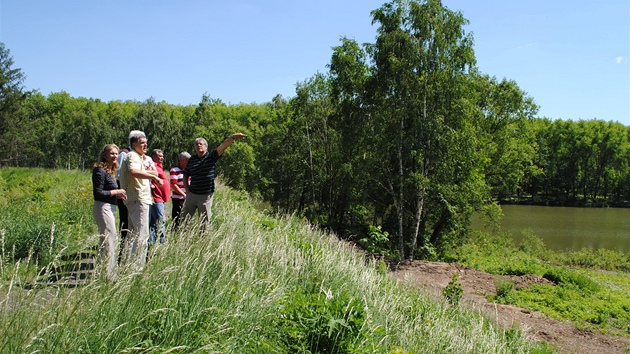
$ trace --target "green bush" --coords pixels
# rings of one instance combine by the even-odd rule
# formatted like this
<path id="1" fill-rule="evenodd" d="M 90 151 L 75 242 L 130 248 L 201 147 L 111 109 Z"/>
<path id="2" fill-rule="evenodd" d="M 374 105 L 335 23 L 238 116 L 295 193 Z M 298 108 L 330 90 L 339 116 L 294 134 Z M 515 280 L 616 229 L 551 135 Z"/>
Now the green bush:
<path id="1" fill-rule="evenodd" d="M 546 246 L 543 240 L 535 235 L 532 229 L 527 229 L 522 232 L 524 236 L 519 246 L 520 250 L 528 254 L 536 256 L 542 255 L 546 251 Z"/>
<path id="2" fill-rule="evenodd" d="M 6 254 L 11 258 L 6 260 L 11 262 L 28 257 L 33 257 L 44 262 L 48 260 L 46 256 L 54 253 L 55 247 L 57 242 L 54 237 L 54 223 L 50 223 L 31 219 L 27 219 L 21 223 L 1 225 L 5 233 L 4 245 Z"/>
<path id="3" fill-rule="evenodd" d="M 321 293 L 304 294 L 300 291 L 296 291 L 288 297 L 282 312 L 279 332 L 284 337 L 283 341 L 288 352 L 335 353 L 353 353 L 353 339 L 358 338 L 365 319 L 365 315 L 361 302 L 344 294 L 333 296 Z"/>
<path id="4" fill-rule="evenodd" d="M 613 271 L 630 271 L 630 253 L 626 253 L 605 249 L 594 250 L 585 248 L 579 251 L 574 251 L 555 255 L 556 262 L 572 266 L 587 268 L 601 269 Z"/>
<path id="5" fill-rule="evenodd" d="M 596 292 L 600 290 L 600 286 L 588 276 L 582 273 L 575 271 L 559 268 L 552 268 L 545 273 L 543 277 L 557 284 L 562 285 L 575 285 L 580 289 L 584 291 L 591 292 Z"/>
<path id="6" fill-rule="evenodd" d="M 553 252 L 542 249 L 543 245 L 533 234 L 525 232 L 525 238 L 517 248 L 504 233 L 494 233 L 474 232 L 453 258 L 462 264 L 494 274 L 503 275 L 517 275 L 536 274 L 554 282 L 557 286 L 530 283 L 529 287 L 513 288 L 510 283 L 496 283 L 497 295 L 489 296 L 489 300 L 501 303 L 509 303 L 526 309 L 537 310 L 557 319 L 575 321 L 582 326 L 616 334 L 626 335 L 630 334 L 630 307 L 627 295 L 630 290 L 630 281 L 626 273 L 630 263 L 630 255 L 605 249 L 596 250 L 584 249 L 579 251 L 563 252 Z M 618 272 L 600 272 L 601 269 Z"/>
<path id="7" fill-rule="evenodd" d="M 386 255 L 390 255 L 389 244 L 389 236 L 388 232 L 382 230 L 381 226 L 377 226 L 369 225 L 368 233 L 366 237 L 360 239 L 359 242 L 368 252 L 373 253 L 380 253 Z"/>
<path id="8" fill-rule="evenodd" d="M 459 279 L 459 273 L 454 273 L 451 280 L 448 284 L 443 290 L 442 292 L 444 296 L 453 306 L 457 307 L 460 301 L 463 294 L 463 287 Z"/>
<path id="9" fill-rule="evenodd" d="M 514 303 L 514 282 L 509 280 L 497 280 L 495 282 L 496 294 L 495 301 L 499 303 L 510 304 Z"/>

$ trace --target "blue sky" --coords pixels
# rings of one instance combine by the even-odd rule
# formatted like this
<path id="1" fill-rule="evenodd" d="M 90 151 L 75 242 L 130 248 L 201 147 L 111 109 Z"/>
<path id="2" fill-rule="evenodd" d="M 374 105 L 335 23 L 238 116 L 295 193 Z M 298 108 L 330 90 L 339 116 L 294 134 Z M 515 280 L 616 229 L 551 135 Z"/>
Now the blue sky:
<path id="1" fill-rule="evenodd" d="M 295 85 L 319 72 L 325 72 L 332 53 L 331 47 L 338 45 L 342 35 L 362 43 L 375 41 L 376 27 L 372 26 L 370 12 L 386 2 L 381 0 L 321 0 L 317 1 L 285 0 L 181 0 L 177 1 L 155 0 L 0 0 L 0 39 L 10 51 L 15 63 L 26 75 L 25 88 L 38 90 L 45 95 L 63 90 L 76 97 L 90 97 L 105 100 L 145 100 L 151 97 L 173 104 L 198 104 L 204 92 L 227 103 L 262 103 L 270 101 L 277 93 L 289 98 L 295 95 Z M 464 30 L 474 33 L 477 64 L 481 71 L 492 76 L 513 80 L 540 105 L 539 115 L 555 119 L 602 119 L 630 125 L 630 2 L 626 0 L 443 0 L 443 4 L 453 10 L 461 10 L 470 23 Z"/>

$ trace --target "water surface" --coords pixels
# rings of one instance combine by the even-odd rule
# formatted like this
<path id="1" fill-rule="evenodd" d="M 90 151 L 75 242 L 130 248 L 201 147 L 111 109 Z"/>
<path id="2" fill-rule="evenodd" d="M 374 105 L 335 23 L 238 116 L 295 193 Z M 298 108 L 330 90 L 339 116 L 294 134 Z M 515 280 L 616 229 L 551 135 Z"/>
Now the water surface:
<path id="1" fill-rule="evenodd" d="M 585 208 L 508 205 L 502 205 L 504 215 L 501 224 L 503 230 L 511 232 L 514 238 L 518 243 L 523 237 L 523 230 L 531 229 L 535 235 L 543 239 L 548 248 L 558 251 L 567 250 L 579 250 L 586 247 L 596 250 L 602 248 L 625 252 L 630 252 L 630 208 Z M 476 218 L 473 223 L 473 229 L 483 229 L 482 223 Z"/>

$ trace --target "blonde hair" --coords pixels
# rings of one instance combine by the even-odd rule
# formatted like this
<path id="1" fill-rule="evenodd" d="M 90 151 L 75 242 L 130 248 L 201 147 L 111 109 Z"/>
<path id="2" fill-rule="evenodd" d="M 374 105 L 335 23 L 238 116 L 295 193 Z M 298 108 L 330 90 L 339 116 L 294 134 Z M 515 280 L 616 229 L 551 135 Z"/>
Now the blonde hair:
<path id="1" fill-rule="evenodd" d="M 106 144 L 102 149 L 99 156 L 99 161 L 93 167 L 100 167 L 104 169 L 108 173 L 114 176 L 118 167 L 118 162 L 115 160 L 113 166 L 108 165 L 107 160 L 107 155 L 111 150 L 115 148 L 116 150 L 120 151 L 117 145 L 113 144 Z"/>

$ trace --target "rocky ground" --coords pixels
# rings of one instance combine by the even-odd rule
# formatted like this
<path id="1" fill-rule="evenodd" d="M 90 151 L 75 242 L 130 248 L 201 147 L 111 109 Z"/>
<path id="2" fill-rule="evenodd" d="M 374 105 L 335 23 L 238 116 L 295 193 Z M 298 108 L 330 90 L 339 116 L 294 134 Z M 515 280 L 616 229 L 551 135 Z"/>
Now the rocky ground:
<path id="1" fill-rule="evenodd" d="M 442 290 L 451 281 L 453 274 L 459 273 L 459 280 L 464 290 L 461 302 L 464 306 L 469 306 L 481 309 L 487 316 L 493 319 L 500 325 L 510 328 L 517 324 L 533 341 L 544 341 L 550 344 L 560 353 L 582 353 L 586 354 L 605 353 L 630 353 L 630 338 L 607 335 L 592 331 L 578 328 L 572 323 L 559 321 L 548 317 L 539 312 L 522 309 L 514 306 L 491 303 L 486 300 L 485 294 L 496 294 L 495 281 L 501 278 L 512 280 L 516 287 L 523 287 L 533 283 L 551 283 L 547 280 L 535 275 L 513 276 L 496 276 L 477 270 L 450 263 L 419 261 L 408 261 L 391 266 L 391 276 L 401 282 L 408 282 L 418 286 L 437 296 L 442 296 Z"/>

